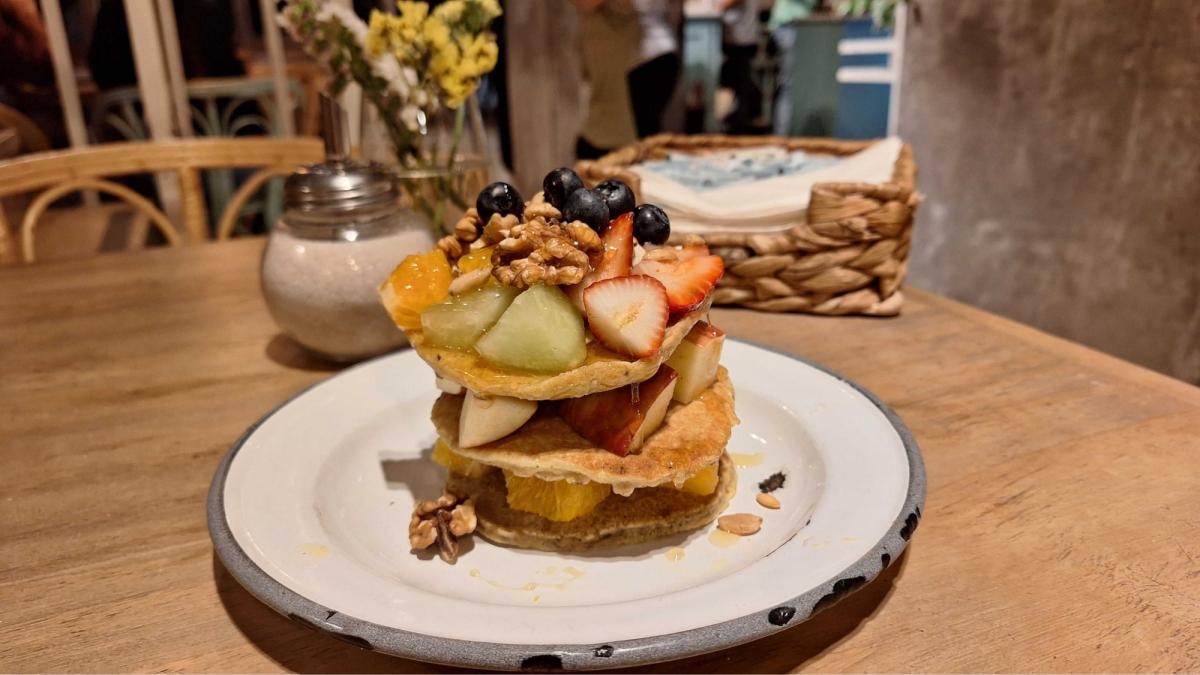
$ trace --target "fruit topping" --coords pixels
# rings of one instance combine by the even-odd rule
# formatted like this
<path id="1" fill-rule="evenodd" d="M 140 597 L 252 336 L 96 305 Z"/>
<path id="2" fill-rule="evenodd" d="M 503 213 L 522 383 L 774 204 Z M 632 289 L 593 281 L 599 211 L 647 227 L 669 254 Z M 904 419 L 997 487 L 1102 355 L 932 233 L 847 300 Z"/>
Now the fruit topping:
<path id="1" fill-rule="evenodd" d="M 632 267 L 634 247 L 632 221 L 632 215 L 627 213 L 612 220 L 602 236 L 602 249 L 591 256 L 591 271 L 579 282 L 568 289 L 572 302 L 583 312 L 583 293 L 589 285 L 601 280 L 628 275 Z"/>
<path id="2" fill-rule="evenodd" d="M 520 477 L 506 470 L 504 473 L 507 491 L 507 502 L 510 508 L 536 514 L 553 521 L 566 522 L 591 513 L 611 492 L 611 487 L 606 484 L 590 482 L 579 484 L 573 484 L 566 481 L 545 481 L 530 477 Z"/>
<path id="3" fill-rule="evenodd" d="M 585 188 L 581 188 L 571 193 L 566 199 L 562 209 L 563 219 L 568 222 L 577 220 L 585 223 L 595 231 L 599 233 L 610 220 L 609 210 L 605 201 L 598 192 Z"/>
<path id="4" fill-rule="evenodd" d="M 706 496 L 712 494 L 715 490 L 719 481 L 719 475 L 716 463 L 702 469 L 684 482 L 680 488 L 682 491 L 702 496 Z"/>
<path id="5" fill-rule="evenodd" d="M 542 186 L 546 201 L 547 201 L 559 210 L 563 209 L 566 199 L 577 190 L 584 188 L 584 183 L 575 171 L 566 167 L 560 167 L 548 173 L 542 181 Z"/>
<path id="6" fill-rule="evenodd" d="M 502 396 L 482 397 L 468 390 L 461 411 L 459 425 L 459 446 L 465 448 L 479 446 L 502 438 L 517 430 L 537 412 L 537 402 Z"/>
<path id="7" fill-rule="evenodd" d="M 670 234 L 670 226 L 669 219 L 664 211 L 658 206 L 651 204 L 642 204 L 634 209 L 634 234 L 637 240 L 644 244 L 665 244 Z"/>
<path id="8" fill-rule="evenodd" d="M 650 275 L 659 280 L 665 286 L 671 313 L 677 313 L 690 311 L 701 305 L 723 274 L 724 270 L 723 260 L 719 256 L 708 255 L 681 260 L 669 261 L 643 260 L 633 272 Z"/>
<path id="9" fill-rule="evenodd" d="M 674 399 L 685 404 L 692 401 L 711 385 L 715 379 L 725 335 L 722 331 L 705 322 L 697 322 L 666 363 L 679 373 L 679 379 L 674 392 Z"/>
<path id="10" fill-rule="evenodd" d="M 645 382 L 563 401 L 560 407 L 560 416 L 577 433 L 589 441 L 619 456 L 624 456 L 640 447 L 646 438 L 662 424 L 671 401 L 677 377 L 675 370 L 663 365 L 655 375 Z"/>
<path id="11" fill-rule="evenodd" d="M 682 260 L 696 257 L 709 256 L 710 252 L 706 244 L 701 243 L 697 244 L 691 244 L 679 247 L 676 254 L 678 259 Z"/>
<path id="12" fill-rule="evenodd" d="M 516 188 L 506 182 L 494 182 L 485 187 L 476 198 L 476 208 L 480 221 L 485 225 L 489 222 L 493 214 L 521 216 L 524 208 L 524 202 Z"/>
<path id="13" fill-rule="evenodd" d="M 497 322 L 520 292 L 515 289 L 498 285 L 488 285 L 458 296 L 453 296 L 440 303 L 429 306 L 421 313 L 420 324 L 426 339 L 431 346 L 465 350 L 471 348 L 487 329 Z"/>
<path id="14" fill-rule="evenodd" d="M 644 358 L 658 352 L 661 346 L 669 316 L 666 292 L 662 284 L 651 276 L 633 275 L 602 280 L 590 285 L 582 295 L 589 328 L 604 346 L 618 353 L 637 358 Z"/>
<path id="15" fill-rule="evenodd" d="M 487 246 L 469 252 L 458 259 L 457 264 L 460 273 L 465 273 L 481 269 L 486 269 L 490 270 L 492 266 L 492 255 L 494 250 L 494 246 Z"/>
<path id="16" fill-rule="evenodd" d="M 610 219 L 634 210 L 636 205 L 635 195 L 626 183 L 614 179 L 604 181 L 597 185 L 595 190 L 602 198 L 608 207 Z"/>
<path id="17" fill-rule="evenodd" d="M 558 287 L 537 284 L 518 295 L 494 326 L 475 343 L 475 350 L 491 363 L 497 366 L 546 373 L 557 373 L 580 365 L 587 356 L 582 316 Z"/>
<path id="18" fill-rule="evenodd" d="M 481 477 L 490 471 L 491 467 L 462 456 L 452 451 L 443 441 L 439 440 L 432 451 L 431 458 L 435 462 L 447 468 L 450 472 L 460 475 L 476 478 Z"/>
<path id="19" fill-rule="evenodd" d="M 446 298 L 452 278 L 450 265 L 444 253 L 438 248 L 423 254 L 406 256 L 379 288 L 379 294 L 382 302 L 394 322 L 401 328 L 409 331 L 421 327 L 420 315 L 425 308 Z"/>

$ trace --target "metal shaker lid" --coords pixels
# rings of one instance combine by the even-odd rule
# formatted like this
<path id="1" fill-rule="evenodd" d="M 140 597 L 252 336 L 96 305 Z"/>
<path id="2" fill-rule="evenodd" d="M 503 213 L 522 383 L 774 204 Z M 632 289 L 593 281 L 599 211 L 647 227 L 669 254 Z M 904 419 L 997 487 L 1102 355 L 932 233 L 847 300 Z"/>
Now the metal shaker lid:
<path id="1" fill-rule="evenodd" d="M 345 116 L 339 105 L 331 97 L 321 95 L 322 124 L 326 155 L 326 161 L 301 168 L 287 178 L 284 190 L 286 208 L 306 212 L 342 215 L 362 209 L 369 209 L 396 203 L 398 192 L 393 174 L 380 164 L 356 162 L 349 159 Z"/>
<path id="2" fill-rule="evenodd" d="M 393 175 L 380 165 L 345 161 L 326 161 L 303 167 L 288 177 L 285 183 L 285 208 L 309 212 L 344 213 L 396 203 L 398 195 Z"/>

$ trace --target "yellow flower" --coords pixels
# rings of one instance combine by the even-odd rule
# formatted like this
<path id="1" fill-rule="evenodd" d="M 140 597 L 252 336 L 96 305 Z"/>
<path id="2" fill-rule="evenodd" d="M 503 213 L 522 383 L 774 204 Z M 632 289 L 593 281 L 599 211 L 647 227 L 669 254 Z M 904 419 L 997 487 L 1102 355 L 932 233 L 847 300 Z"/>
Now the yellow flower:
<path id="1" fill-rule="evenodd" d="M 423 24 L 423 33 L 425 38 L 434 51 L 443 49 L 445 45 L 449 43 L 451 39 L 451 32 L 449 26 L 440 18 L 436 15 L 430 18 Z"/>
<path id="2" fill-rule="evenodd" d="M 454 24 L 461 20 L 463 13 L 466 8 L 466 3 L 462 0 L 448 0 L 434 9 L 434 16 L 449 24 Z"/>
<path id="3" fill-rule="evenodd" d="M 477 3 L 480 7 L 487 15 L 489 21 L 494 18 L 498 17 L 502 14 L 502 10 L 497 0 L 477 0 Z"/>
<path id="4" fill-rule="evenodd" d="M 388 50 L 389 43 L 387 34 L 390 27 L 390 16 L 373 9 L 370 18 L 368 31 L 365 37 L 365 46 L 369 55 L 374 58 L 379 57 L 383 52 Z"/>
<path id="5" fill-rule="evenodd" d="M 428 3 L 409 0 L 398 0 L 397 4 L 400 14 L 400 19 L 408 25 L 417 26 L 425 20 L 428 14 L 429 8 Z"/>

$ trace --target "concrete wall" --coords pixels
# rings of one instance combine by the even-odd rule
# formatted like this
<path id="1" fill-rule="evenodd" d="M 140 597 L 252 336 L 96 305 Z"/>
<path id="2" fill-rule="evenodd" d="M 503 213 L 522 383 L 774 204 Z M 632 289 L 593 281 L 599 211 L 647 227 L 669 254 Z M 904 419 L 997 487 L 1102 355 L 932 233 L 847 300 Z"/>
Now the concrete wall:
<path id="1" fill-rule="evenodd" d="M 912 256 L 912 282 L 1184 379 L 1200 384 L 1200 3 L 1195 0 L 917 0 L 908 35 L 900 131 L 914 145 L 919 165 L 919 188 L 928 197 L 919 216 Z"/>

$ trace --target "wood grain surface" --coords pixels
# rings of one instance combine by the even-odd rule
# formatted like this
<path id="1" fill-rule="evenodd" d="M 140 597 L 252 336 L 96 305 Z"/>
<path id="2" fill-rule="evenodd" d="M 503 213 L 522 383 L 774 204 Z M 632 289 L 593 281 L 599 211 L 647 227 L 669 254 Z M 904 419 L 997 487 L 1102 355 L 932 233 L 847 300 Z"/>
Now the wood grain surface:
<path id="1" fill-rule="evenodd" d="M 713 320 L 731 333 L 807 356 L 854 378 L 889 402 L 914 430 L 924 452 L 930 484 L 925 515 L 907 553 L 880 578 L 812 621 L 753 644 L 659 667 L 666 671 L 1200 671 L 1200 389 L 911 288 L 903 316 L 893 319 L 834 318 L 715 310 Z M 364 651 L 286 620 L 244 592 L 215 559 L 205 527 L 205 494 L 218 460 L 244 428 L 289 395 L 332 372 L 279 336 L 260 298 L 257 276 L 262 241 L 241 240 L 0 270 L 0 671 L 430 671 L 435 667 Z"/>

